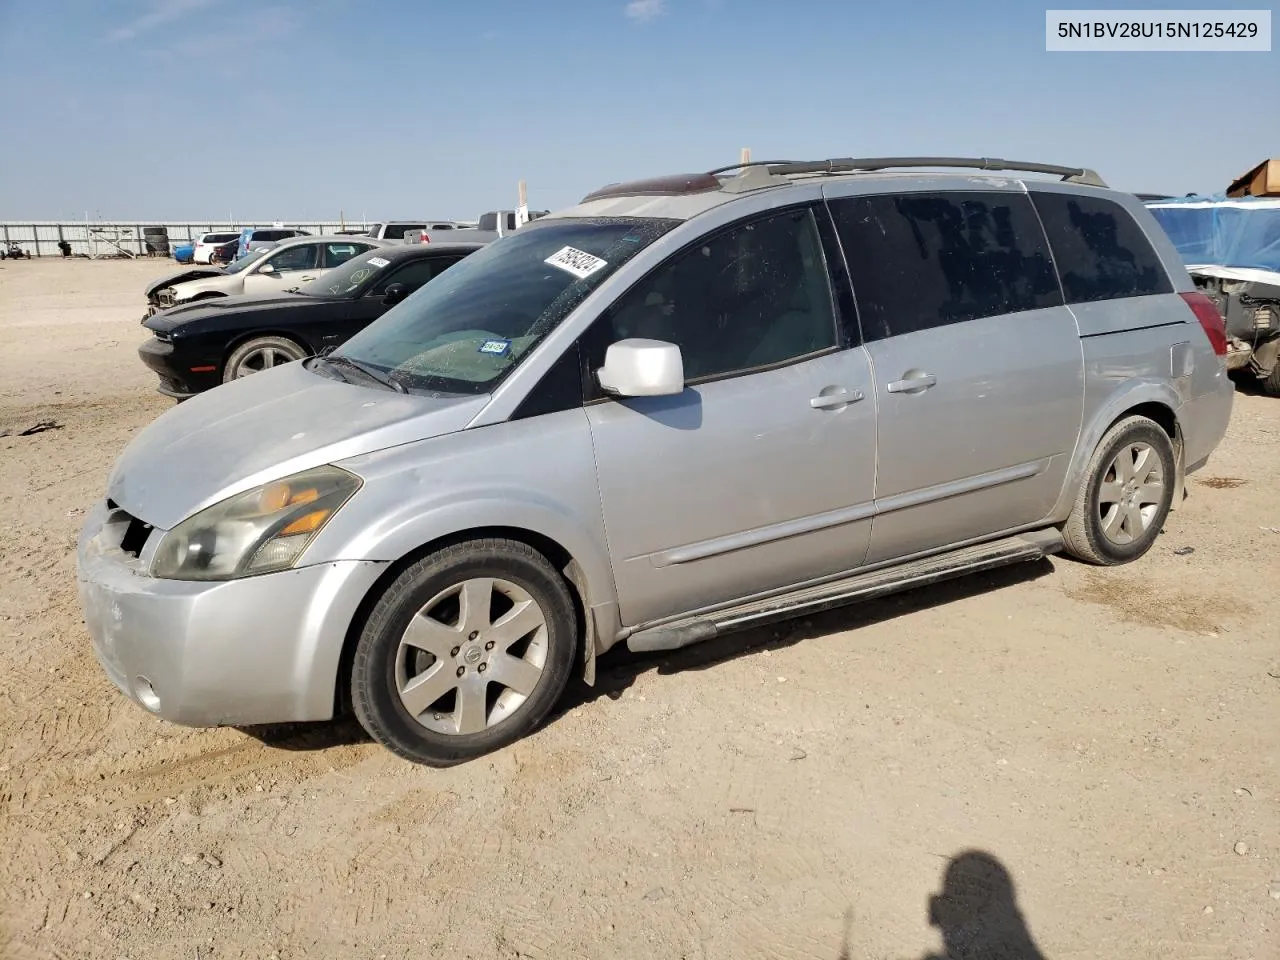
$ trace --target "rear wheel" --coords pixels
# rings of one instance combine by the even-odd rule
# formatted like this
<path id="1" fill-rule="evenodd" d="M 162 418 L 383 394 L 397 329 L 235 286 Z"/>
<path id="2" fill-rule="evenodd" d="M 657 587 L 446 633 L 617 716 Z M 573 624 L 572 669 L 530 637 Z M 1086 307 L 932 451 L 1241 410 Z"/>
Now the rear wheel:
<path id="1" fill-rule="evenodd" d="M 1158 424 L 1143 416 L 1128 416 L 1111 427 L 1096 448 L 1071 514 L 1062 532 L 1068 552 L 1081 560 L 1106 566 L 1131 562 L 1148 551 L 1161 531 L 1172 504 L 1176 477 L 1176 464 L 1172 440 Z"/>
<path id="2" fill-rule="evenodd" d="M 358 639 L 351 677 L 351 702 L 358 720 L 371 737 L 404 758 L 434 766 L 455 765 L 508 745 L 535 730 L 562 695 L 570 674 L 578 643 L 576 614 L 567 584 L 547 559 L 523 543 L 489 538 L 448 547 L 413 564 L 391 583 L 374 607 Z"/>
<path id="3" fill-rule="evenodd" d="M 223 374 L 223 382 L 227 382 L 283 364 L 301 359 L 308 355 L 307 351 L 300 345 L 288 338 L 276 336 L 265 336 L 251 339 L 237 347 L 228 358 Z"/>

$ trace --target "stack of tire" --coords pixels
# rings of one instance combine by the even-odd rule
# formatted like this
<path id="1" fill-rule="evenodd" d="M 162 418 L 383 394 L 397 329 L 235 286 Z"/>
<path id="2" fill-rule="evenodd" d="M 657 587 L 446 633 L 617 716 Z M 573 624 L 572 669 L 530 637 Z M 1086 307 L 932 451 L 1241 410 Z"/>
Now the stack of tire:
<path id="1" fill-rule="evenodd" d="M 167 228 L 156 226 L 143 227 L 143 236 L 146 252 L 149 256 L 157 256 L 168 257 L 170 252 Z"/>

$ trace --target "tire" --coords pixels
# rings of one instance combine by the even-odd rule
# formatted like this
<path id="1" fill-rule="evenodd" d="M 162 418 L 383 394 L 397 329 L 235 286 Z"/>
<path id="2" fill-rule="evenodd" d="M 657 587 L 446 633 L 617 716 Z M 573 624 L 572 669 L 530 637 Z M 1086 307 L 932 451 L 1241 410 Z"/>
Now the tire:
<path id="1" fill-rule="evenodd" d="M 503 539 L 482 539 L 451 546 L 423 558 L 402 572 L 376 601 L 358 639 L 351 675 L 351 705 L 361 726 L 375 740 L 405 759 L 435 767 L 450 766 L 477 758 L 523 738 L 539 726 L 561 696 L 568 681 L 578 649 L 578 621 L 567 583 L 546 558 L 525 544 Z M 417 643 L 406 642 L 410 632 Z"/>
<path id="2" fill-rule="evenodd" d="M 1268 376 L 1261 381 L 1262 389 L 1268 396 L 1275 397 L 1280 397 L 1280 359 L 1277 360 Z"/>
<path id="3" fill-rule="evenodd" d="M 1162 427 L 1144 416 L 1129 416 L 1116 423 L 1105 433 L 1093 455 L 1063 534 L 1067 552 L 1083 561 L 1100 565 L 1118 565 L 1136 560 L 1148 551 L 1160 532 L 1171 508 L 1176 482 L 1176 463 L 1172 441 Z"/>
<path id="4" fill-rule="evenodd" d="M 236 347 L 229 356 L 224 366 L 222 379 L 224 383 L 285 363 L 299 360 L 309 355 L 307 350 L 293 340 L 278 336 L 263 336 L 250 339 Z"/>

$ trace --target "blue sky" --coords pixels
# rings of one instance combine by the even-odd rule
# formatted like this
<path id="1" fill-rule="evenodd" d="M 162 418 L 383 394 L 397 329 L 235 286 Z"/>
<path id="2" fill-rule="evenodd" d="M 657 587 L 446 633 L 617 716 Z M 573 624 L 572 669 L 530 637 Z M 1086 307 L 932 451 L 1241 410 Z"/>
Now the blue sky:
<path id="1" fill-rule="evenodd" d="M 820 0 L 318 0 L 0 0 L 0 56 L 6 88 L 0 99 L 0 219 L 114 218 L 271 219 L 466 217 L 514 204 L 517 180 L 528 180 L 531 206 L 555 209 L 608 181 L 731 164 L 746 145 L 757 159 L 920 154 L 994 156 L 1093 166 L 1115 187 L 1176 193 L 1217 190 L 1263 157 L 1280 155 L 1280 53 L 1046 53 L 1043 5 L 1025 2 L 861 4 Z M 1094 1 L 1080 8 L 1128 8 Z"/>

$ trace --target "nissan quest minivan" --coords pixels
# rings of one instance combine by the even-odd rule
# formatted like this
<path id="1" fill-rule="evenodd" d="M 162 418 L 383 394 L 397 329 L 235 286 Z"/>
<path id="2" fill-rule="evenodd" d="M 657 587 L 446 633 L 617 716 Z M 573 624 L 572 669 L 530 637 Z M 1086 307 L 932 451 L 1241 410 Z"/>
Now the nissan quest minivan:
<path id="1" fill-rule="evenodd" d="M 405 758 L 434 765 L 455 764 L 508 744 L 538 727 L 576 671 L 593 683 L 597 656 L 620 642 L 642 652 L 676 648 L 725 632 L 1064 550 L 1087 563 L 1120 564 L 1142 557 L 1224 434 L 1232 407 L 1222 320 L 1138 198 L 1107 189 L 1091 170 L 991 160 L 895 158 L 752 165 L 608 186 L 495 242 L 431 281 L 335 351 L 220 386 L 162 414 L 127 446 L 82 531 L 78 551 L 79 591 L 96 655 L 116 686 L 150 713 L 182 725 L 253 725 L 328 719 L 349 706 L 372 737 Z"/>

